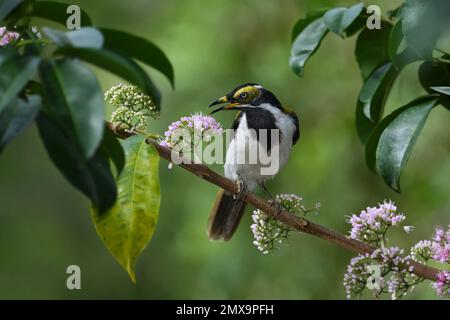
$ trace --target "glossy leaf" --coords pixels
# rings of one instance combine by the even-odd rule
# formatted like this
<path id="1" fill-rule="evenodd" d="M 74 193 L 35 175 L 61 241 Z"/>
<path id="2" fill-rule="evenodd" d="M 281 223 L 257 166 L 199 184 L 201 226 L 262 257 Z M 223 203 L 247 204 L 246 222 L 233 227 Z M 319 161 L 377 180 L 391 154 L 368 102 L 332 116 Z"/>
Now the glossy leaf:
<path id="1" fill-rule="evenodd" d="M 22 3 L 22 0 L 0 0 L 0 21 L 1 21 L 11 13 L 18 5 Z"/>
<path id="2" fill-rule="evenodd" d="M 35 118 L 39 110 L 41 103 L 41 98 L 37 94 L 32 96 L 28 96 L 26 100 L 21 99 L 17 99 L 8 105 L 0 114 L 0 153 L 7 144 L 23 131 L 31 125 Z"/>
<path id="3" fill-rule="evenodd" d="M 396 62 L 398 50 L 403 40 L 402 25 L 401 21 L 398 21 L 391 30 L 389 37 L 389 38 L 388 50 L 390 59 L 396 66 Z"/>
<path id="4" fill-rule="evenodd" d="M 291 68 L 298 76 L 303 76 L 306 63 L 311 56 L 318 48 L 325 35 L 328 33 L 328 29 L 324 22 L 323 18 L 315 18 L 312 16 L 307 17 L 301 24 L 302 28 L 298 27 L 296 28 L 299 32 L 293 42 L 289 62 Z"/>
<path id="5" fill-rule="evenodd" d="M 402 13 L 402 11 L 404 4 L 403 4 L 398 7 L 392 10 L 388 10 L 387 13 L 388 18 L 391 20 L 397 19 L 401 19 Z"/>
<path id="6" fill-rule="evenodd" d="M 329 9 L 327 8 L 320 8 L 322 9 L 318 9 L 307 12 L 305 18 L 302 18 L 297 21 L 292 30 L 291 37 L 291 41 L 293 42 L 302 31 L 312 22 L 317 19 L 321 18 Z"/>
<path id="7" fill-rule="evenodd" d="M 78 61 L 66 59 L 58 62 L 51 61 L 44 64 L 41 69 L 41 75 L 43 82 L 44 91 L 47 98 L 50 114 L 57 119 L 62 127 L 68 127 L 71 129 L 67 134 L 74 134 L 73 138 L 77 143 L 81 152 L 86 159 L 90 158 L 96 151 L 102 139 L 104 124 L 104 110 L 103 93 L 95 76 L 91 70 Z"/>
<path id="8" fill-rule="evenodd" d="M 117 191 L 114 179 L 109 167 L 108 161 L 98 150 L 88 161 L 80 154 L 79 149 L 75 141 L 63 131 L 55 121 L 41 112 L 38 116 L 37 120 L 39 132 L 49 156 L 52 161 L 69 182 L 89 198 L 97 209 L 101 213 L 112 207 L 116 200 L 117 196 Z"/>
<path id="9" fill-rule="evenodd" d="M 161 49 L 151 42 L 143 38 L 119 31 L 110 29 L 103 29 L 101 31 L 105 38 L 105 42 L 104 47 L 111 50 L 120 52 L 124 54 L 140 61 L 154 68 L 164 74 L 168 78 L 173 88 L 174 84 L 174 71 L 172 65 L 169 60 Z"/>
<path id="10" fill-rule="evenodd" d="M 384 118 L 372 133 L 366 146 L 366 160 L 368 167 L 372 170 L 377 172 L 381 175 L 388 186 L 397 191 L 400 191 L 400 176 L 412 152 L 413 147 L 415 144 L 430 112 L 437 102 L 437 96 L 426 96 L 415 100 L 403 107 L 396 110 L 388 116 Z"/>
<path id="11" fill-rule="evenodd" d="M 52 1 L 35 1 L 33 8 L 34 8 L 32 14 L 33 16 L 42 18 L 56 22 L 66 26 L 66 21 L 70 14 L 67 11 L 67 7 L 70 5 L 66 3 L 60 3 Z M 92 22 L 90 18 L 86 12 L 80 7 L 81 19 L 81 26 L 91 26 Z"/>
<path id="12" fill-rule="evenodd" d="M 382 21 L 381 29 L 364 29 L 358 36 L 355 49 L 355 54 L 363 79 L 367 79 L 372 74 L 374 70 L 389 59 L 388 48 L 389 39 L 391 28 L 391 26 Z"/>
<path id="13" fill-rule="evenodd" d="M 329 30 L 340 36 L 344 38 L 347 34 L 346 35 L 346 30 L 353 24 L 363 11 L 364 7 L 364 3 L 359 3 L 349 8 L 340 7 L 331 9 L 325 13 L 323 19 Z"/>
<path id="14" fill-rule="evenodd" d="M 81 48 L 69 47 L 65 47 L 58 50 L 58 52 L 69 56 L 76 57 L 93 64 L 115 74 L 140 87 L 143 91 L 145 93 L 151 97 L 157 106 L 160 106 L 161 98 L 159 92 L 146 72 L 135 62 L 131 59 L 119 53 L 104 49 Z"/>
<path id="15" fill-rule="evenodd" d="M 387 62 L 376 69 L 368 79 L 367 79 L 362 88 L 359 95 L 359 101 L 363 103 L 363 112 L 366 117 L 373 122 L 378 122 L 382 115 L 387 96 L 397 75 L 396 71 L 391 62 Z"/>
<path id="16" fill-rule="evenodd" d="M 115 167 L 117 176 L 121 174 L 125 164 L 125 154 L 123 149 L 118 139 L 109 129 L 105 127 L 103 139 L 101 145 L 101 151 L 111 160 Z"/>
<path id="17" fill-rule="evenodd" d="M 95 48 L 97 49 L 102 48 L 104 41 L 103 35 L 98 29 L 91 27 L 87 27 L 72 31 L 65 32 L 47 27 L 43 27 L 43 31 L 46 36 L 57 45 L 61 47 L 68 46 L 76 47 L 81 48 Z"/>
<path id="18" fill-rule="evenodd" d="M 360 92 L 358 99 L 356 111 L 356 126 L 358 135 L 362 143 L 366 143 L 369 136 L 376 125 L 382 117 L 386 101 L 394 82 L 398 74 L 398 70 L 393 67 L 392 63 L 388 62 L 379 67 L 365 82 Z"/>
<path id="19" fill-rule="evenodd" d="M 448 87 L 431 87 L 431 89 L 437 92 L 445 95 L 449 95 L 450 97 L 450 87 L 446 86 Z"/>
<path id="20" fill-rule="evenodd" d="M 91 211 L 96 230 L 108 249 L 120 264 L 128 273 L 133 282 L 137 281 L 135 277 L 134 266 L 136 260 L 150 241 L 154 232 L 158 217 L 160 202 L 160 192 L 158 167 L 159 157 L 154 147 L 145 143 L 145 138 L 140 136 L 133 136 L 124 141 L 123 145 L 126 153 L 126 165 L 118 180 L 118 198 L 116 203 L 105 215 L 99 215 L 95 209 Z"/>
<path id="21" fill-rule="evenodd" d="M 355 115 L 355 124 L 357 131 L 358 136 L 361 142 L 361 143 L 366 144 L 367 141 L 371 133 L 377 124 L 370 120 L 369 120 L 364 113 L 364 104 L 360 101 L 358 99 L 357 103 Z"/>
<path id="22" fill-rule="evenodd" d="M 22 90 L 30 79 L 37 71 L 40 62 L 40 58 L 36 56 L 28 56 L 30 55 L 23 56 L 19 55 L 15 49 L 11 48 L 0 48 L 0 112 L 10 103 L 11 103 Z"/>
<path id="23" fill-rule="evenodd" d="M 433 50 L 439 38 L 448 27 L 448 12 L 450 12 L 450 1 L 446 0 L 405 0 L 404 6 L 402 10 L 402 26 L 405 39 L 409 47 L 413 49 L 420 58 L 428 59 L 432 57 Z"/>
<path id="24" fill-rule="evenodd" d="M 450 86 L 450 64 L 438 61 L 425 61 L 420 65 L 419 70 L 419 79 L 422 86 L 428 93 L 435 92 L 430 87 L 435 87 Z"/>

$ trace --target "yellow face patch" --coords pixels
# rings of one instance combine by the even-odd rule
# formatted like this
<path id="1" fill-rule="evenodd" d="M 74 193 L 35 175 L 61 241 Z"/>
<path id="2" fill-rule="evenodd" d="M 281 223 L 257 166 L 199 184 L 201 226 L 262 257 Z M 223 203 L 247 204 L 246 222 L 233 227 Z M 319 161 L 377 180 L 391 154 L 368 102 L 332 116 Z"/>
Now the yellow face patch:
<path id="1" fill-rule="evenodd" d="M 236 91 L 233 97 L 235 99 L 242 102 L 249 102 L 258 97 L 260 93 L 259 89 L 253 86 L 246 86 Z"/>

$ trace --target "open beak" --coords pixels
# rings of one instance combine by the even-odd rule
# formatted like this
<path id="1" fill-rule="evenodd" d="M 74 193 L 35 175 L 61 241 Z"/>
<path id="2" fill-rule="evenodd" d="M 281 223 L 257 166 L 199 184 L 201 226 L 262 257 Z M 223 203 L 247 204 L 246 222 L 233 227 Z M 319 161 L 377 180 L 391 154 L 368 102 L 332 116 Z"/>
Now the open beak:
<path id="1" fill-rule="evenodd" d="M 208 107 L 209 108 L 210 108 L 216 105 L 224 103 L 228 103 L 227 105 L 224 105 L 212 111 L 210 114 L 213 114 L 219 111 L 224 110 L 229 110 L 233 108 L 239 104 L 237 103 L 229 103 L 229 101 L 227 97 L 225 96 L 224 96 L 220 98 L 211 103 Z"/>

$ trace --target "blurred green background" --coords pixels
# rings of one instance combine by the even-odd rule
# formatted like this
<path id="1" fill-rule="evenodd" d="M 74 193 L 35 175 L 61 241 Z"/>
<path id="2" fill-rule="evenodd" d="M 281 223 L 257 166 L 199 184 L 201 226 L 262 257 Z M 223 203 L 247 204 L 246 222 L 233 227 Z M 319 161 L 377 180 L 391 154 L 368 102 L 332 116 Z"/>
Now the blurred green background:
<path id="1" fill-rule="evenodd" d="M 307 206 L 321 201 L 323 207 L 313 221 L 343 232 L 348 232 L 345 216 L 386 199 L 394 199 L 407 217 L 406 223 L 417 227 L 409 236 L 397 229 L 391 235 L 392 242 L 406 248 L 421 239 L 430 238 L 435 225 L 447 225 L 450 208 L 450 137 L 448 129 L 449 112 L 440 107 L 433 111 L 402 178 L 403 193 L 399 195 L 389 190 L 380 178 L 369 172 L 364 163 L 364 150 L 358 140 L 354 126 L 355 101 L 362 82 L 353 54 L 355 37 L 343 41 L 330 33 L 307 67 L 304 78 L 297 78 L 288 67 L 291 28 L 307 11 L 325 6 L 352 5 L 355 1 L 295 0 L 270 1 L 252 0 L 175 0 L 91 1 L 71 1 L 81 5 L 90 15 L 96 25 L 128 31 L 151 39 L 165 51 L 175 67 L 176 90 L 172 91 L 167 81 L 153 69 L 149 71 L 163 93 L 162 118 L 151 123 L 151 131 L 162 133 L 170 122 L 190 113 L 204 111 L 210 102 L 242 82 L 255 81 L 275 92 L 283 104 L 294 109 L 301 119 L 301 139 L 295 148 L 289 163 L 269 186 L 274 193 L 286 192 L 302 195 Z M 97 235 L 91 222 L 86 198 L 68 184 L 50 162 L 38 137 L 36 127 L 32 127 L 6 148 L 0 159 L 0 298 L 5 299 L 90 299 L 94 298 L 139 299 L 345 299 L 345 293 L 341 283 L 346 266 L 352 254 L 325 241 L 303 234 L 293 234 L 289 244 L 271 255 L 261 255 L 252 244 L 250 209 L 230 243 L 209 242 L 206 235 L 206 222 L 217 188 L 177 168 L 168 171 L 166 162 L 161 162 L 162 205 L 157 229 L 151 242 L 137 263 L 137 284 L 133 284 L 108 252 Z M 421 91 L 416 75 L 417 64 L 412 64 L 402 73 L 388 101 L 388 111 L 409 101 Z M 72 264 L 80 265 L 82 272 L 82 290 L 69 291 L 66 287 L 66 267 Z M 410 298 L 435 298 L 434 292 L 427 281 Z M 105 90 L 122 80 L 96 69 Z M 379 4 L 384 12 L 397 6 L 401 1 L 374 1 L 369 4 Z M 234 114 L 220 112 L 216 117 L 225 126 L 230 126 Z"/>

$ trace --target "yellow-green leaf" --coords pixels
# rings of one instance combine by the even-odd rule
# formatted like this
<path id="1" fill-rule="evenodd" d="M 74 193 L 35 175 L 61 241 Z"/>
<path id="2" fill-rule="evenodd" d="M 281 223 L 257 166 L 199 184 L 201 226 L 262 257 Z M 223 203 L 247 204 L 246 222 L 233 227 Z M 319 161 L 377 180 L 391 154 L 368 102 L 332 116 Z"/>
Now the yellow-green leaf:
<path id="1" fill-rule="evenodd" d="M 94 224 L 99 235 L 108 249 L 120 264 L 128 273 L 133 282 L 137 281 L 135 277 L 134 266 L 136 260 L 150 241 L 154 232 L 158 217 L 160 202 L 160 191 L 158 167 L 159 157 L 154 146 L 145 144 L 145 138 L 140 136 L 133 136 L 123 142 L 126 158 L 125 166 L 118 179 L 118 198 L 116 203 L 110 210 L 103 214 L 91 210 Z"/>

